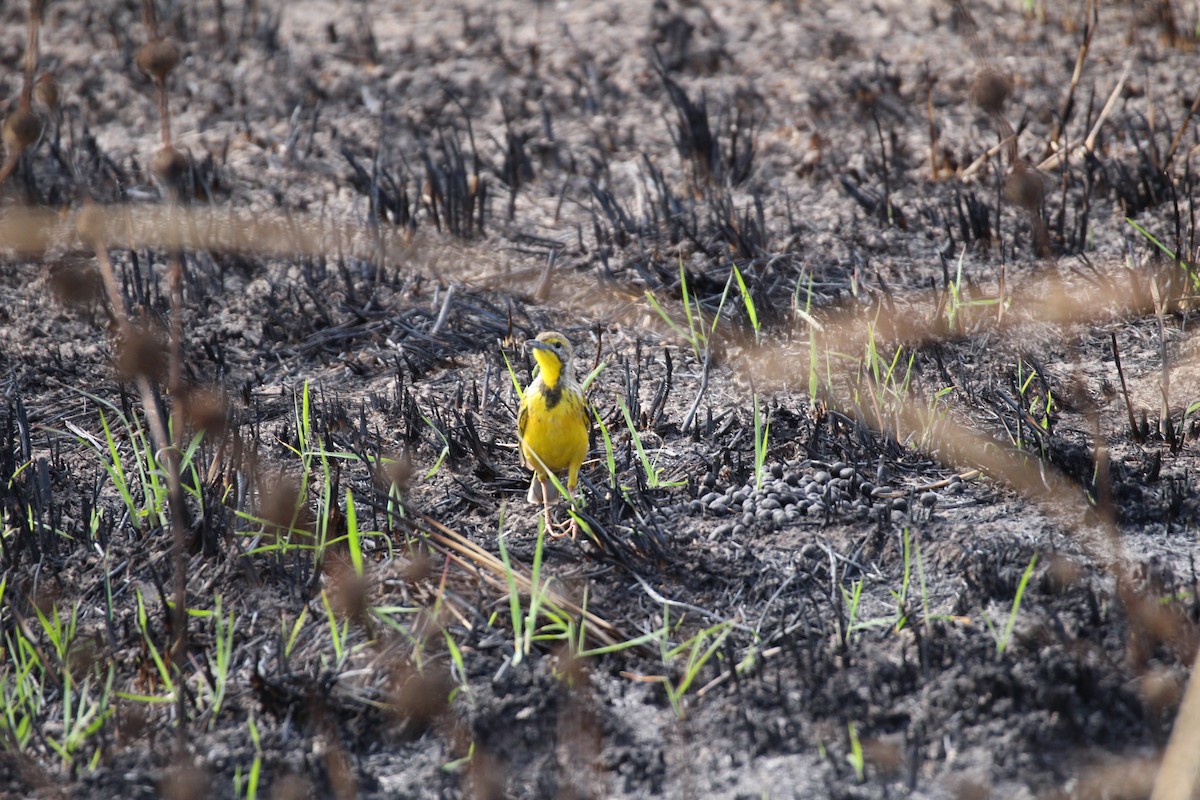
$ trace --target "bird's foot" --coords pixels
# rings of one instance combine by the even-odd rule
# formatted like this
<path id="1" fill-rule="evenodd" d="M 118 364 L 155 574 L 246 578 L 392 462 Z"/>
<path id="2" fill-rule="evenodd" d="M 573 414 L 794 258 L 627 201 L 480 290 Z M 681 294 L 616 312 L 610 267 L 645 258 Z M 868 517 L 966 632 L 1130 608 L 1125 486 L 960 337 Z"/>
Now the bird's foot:
<path id="1" fill-rule="evenodd" d="M 573 540 L 575 540 L 579 531 L 578 521 L 573 517 L 569 520 L 559 524 L 548 523 L 547 531 L 552 538 L 564 538 L 568 536 Z"/>

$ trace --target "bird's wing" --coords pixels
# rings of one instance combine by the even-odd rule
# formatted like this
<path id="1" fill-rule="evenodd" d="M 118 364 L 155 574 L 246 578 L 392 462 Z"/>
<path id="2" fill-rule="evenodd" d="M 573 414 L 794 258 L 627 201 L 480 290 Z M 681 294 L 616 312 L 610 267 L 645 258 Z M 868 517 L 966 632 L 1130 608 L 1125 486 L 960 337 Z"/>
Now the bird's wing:
<path id="1" fill-rule="evenodd" d="M 586 428 L 588 435 L 589 444 L 590 443 L 594 432 L 594 429 L 592 416 L 589 412 L 590 408 L 590 402 L 585 395 L 581 394 L 581 401 L 579 405 L 579 412 L 582 423 Z"/>
<path id="2" fill-rule="evenodd" d="M 518 450 L 522 465 L 528 467 L 525 456 L 524 439 L 529 417 L 529 399 L 532 393 L 527 389 L 523 395 L 518 410 Z"/>

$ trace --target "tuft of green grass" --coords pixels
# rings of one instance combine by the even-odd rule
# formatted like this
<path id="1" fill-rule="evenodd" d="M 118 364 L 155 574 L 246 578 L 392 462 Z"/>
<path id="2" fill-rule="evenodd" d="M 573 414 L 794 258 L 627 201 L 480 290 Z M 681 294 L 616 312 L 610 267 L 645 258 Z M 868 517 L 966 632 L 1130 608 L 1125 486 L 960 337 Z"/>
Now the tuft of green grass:
<path id="1" fill-rule="evenodd" d="M 137 694 L 118 691 L 117 696 L 131 701 L 147 703 L 168 703 L 175 702 L 177 689 L 170 666 L 165 661 L 151 634 L 143 595 L 140 589 L 135 589 L 135 595 L 137 608 L 136 617 L 136 626 L 140 632 L 147 651 L 153 663 L 157 677 L 164 690 L 164 694 L 156 695 Z"/>
<path id="2" fill-rule="evenodd" d="M 680 287 L 681 297 L 687 328 L 675 321 L 659 302 L 653 291 L 647 290 L 645 295 L 651 307 L 676 335 L 690 345 L 697 359 L 703 361 L 717 330 L 737 269 L 734 265 L 726 282 L 716 310 L 713 314 L 711 322 L 705 319 L 702 301 L 689 290 L 686 271 L 681 256 L 679 262 Z M 753 321 L 758 319 L 753 307 L 753 301 L 749 300 L 747 311 Z M 739 272 L 737 279 L 742 282 Z"/>
<path id="3" fill-rule="evenodd" d="M 214 608 L 210 611 L 189 608 L 189 615 L 209 618 L 212 622 L 214 649 L 207 657 L 211 681 L 205 681 L 208 688 L 208 707 L 210 715 L 210 728 L 214 725 L 223 705 L 228 690 L 234 650 L 233 643 L 236 630 L 236 612 L 230 608 L 228 615 L 223 613 L 222 597 L 219 593 L 214 596 Z"/>
<path id="4" fill-rule="evenodd" d="M 72 772 L 83 762 L 91 771 L 97 767 L 102 750 L 93 740 L 114 712 L 112 702 L 116 670 L 115 664 L 95 662 L 90 668 L 72 664 L 72 652 L 76 646 L 80 606 L 74 603 L 68 612 L 55 607 L 47 610 L 34 606 L 40 636 L 32 630 L 10 605 L 11 617 L 18 623 L 6 629 L 0 649 L 0 738 L 6 750 L 25 753 L 41 742 L 58 757 L 64 772 Z M 0 581 L 0 609 L 7 586 L 5 579 Z M 49 716 L 57 703 L 57 718 L 52 721 Z"/>
<path id="5" fill-rule="evenodd" d="M 361 539 L 358 525 L 357 514 L 352 491 L 348 489 L 346 493 L 346 523 L 347 531 L 346 535 L 351 562 L 356 576 L 361 579 L 364 575 L 364 563 Z"/>
<path id="6" fill-rule="evenodd" d="M 300 615 L 298 614 L 289 631 L 285 622 L 281 618 L 281 626 L 285 635 L 284 639 L 285 643 L 284 650 L 284 654 L 285 658 L 290 658 L 298 639 L 300 633 L 308 616 L 308 606 L 306 605 L 301 607 Z"/>
<path id="7" fill-rule="evenodd" d="M 450 445 L 448 437 L 424 414 L 420 414 L 421 418 L 432 431 L 441 439 L 443 446 L 435 462 L 429 471 L 424 475 L 424 479 L 428 480 L 437 474 L 444 461 L 450 452 Z"/>
<path id="8" fill-rule="evenodd" d="M 916 562 L 921 598 L 923 625 L 928 633 L 931 621 L 928 588 L 919 539 L 913 539 L 911 545 Z M 906 550 L 909 545 L 909 532 L 906 526 L 904 530 Z"/>
<path id="9" fill-rule="evenodd" d="M 893 624 L 893 628 L 897 633 L 904 628 L 908 620 L 908 594 L 910 585 L 912 558 L 912 545 L 909 531 L 906 526 L 902 532 L 903 568 L 900 590 L 888 590 L 896 604 L 896 611 Z"/>
<path id="10" fill-rule="evenodd" d="M 659 676 L 659 681 L 664 687 L 670 704 L 677 718 L 682 719 L 686 716 L 683 704 L 683 699 L 702 669 L 720 650 L 736 623 L 732 620 L 724 621 L 703 629 L 675 646 L 670 646 L 670 634 L 671 630 L 669 605 L 663 604 L 663 624 L 657 633 L 660 643 L 661 657 L 664 665 L 670 665 L 682 656 L 683 662 L 678 679 L 673 681 L 668 675 Z"/>
<path id="11" fill-rule="evenodd" d="M 115 665 L 109 663 L 102 687 L 95 688 L 92 675 L 86 676 L 78 686 L 70 670 L 64 668 L 61 699 L 62 717 L 62 737 L 45 736 L 46 744 L 60 756 L 64 771 L 69 771 L 75 766 L 77 756 L 91 737 L 98 733 L 114 712 L 111 702 L 116 671 Z M 94 770 L 99 763 L 102 748 L 96 747 L 88 764 L 89 768 Z"/>
<path id="12" fill-rule="evenodd" d="M 328 639 L 333 649 L 335 658 L 334 664 L 328 666 L 340 671 L 348 656 L 349 618 L 345 618 L 339 623 L 333 608 L 331 599 L 327 591 L 322 590 L 321 599 L 326 615 L 326 620 L 329 631 Z"/>
<path id="13" fill-rule="evenodd" d="M 538 625 L 539 613 L 546 602 L 552 579 L 541 581 L 541 570 L 543 559 L 546 532 L 544 518 L 539 524 L 539 530 L 534 551 L 533 562 L 530 573 L 529 605 L 526 612 L 522 630 L 523 634 L 521 648 L 524 655 L 528 656 L 532 650 L 533 634 Z"/>
<path id="14" fill-rule="evenodd" d="M 658 631 L 591 649 L 587 649 L 587 592 L 585 588 L 583 606 L 574 615 L 561 608 L 552 589 L 554 578 L 542 575 L 546 532 L 544 525 L 540 524 L 528 580 L 523 580 L 519 575 L 516 563 L 508 549 L 504 527 L 506 503 L 501 502 L 497 541 L 507 594 L 508 620 L 512 633 L 513 652 L 509 664 L 514 667 L 521 665 L 533 654 L 535 645 L 564 644 L 573 658 L 587 658 L 605 655 L 648 644 L 661 639 Z M 487 622 L 494 626 L 503 614 L 495 611 Z M 459 668 L 465 677 L 465 666 L 460 663 Z"/>
<path id="15" fill-rule="evenodd" d="M 914 565 L 920 594 L 922 623 L 928 631 L 931 621 L 954 619 L 953 615 L 932 613 L 930 605 L 922 555 L 919 543 L 907 527 L 902 530 L 902 551 L 903 565 L 898 588 L 888 588 L 888 593 L 893 599 L 894 609 L 891 613 L 869 618 L 863 616 L 862 604 L 866 587 L 865 579 L 853 580 L 848 587 L 840 586 L 846 620 L 842 640 L 849 645 L 857 633 L 874 629 L 889 629 L 897 634 L 910 624 L 912 611 L 910 607 Z"/>
<path id="16" fill-rule="evenodd" d="M 770 425 L 770 409 L 765 416 L 765 421 L 760 411 L 759 397 L 756 392 L 753 396 L 754 439 L 755 489 L 760 491 L 767 472 L 765 465 L 768 452 L 768 444 Z"/>
<path id="17" fill-rule="evenodd" d="M 590 409 L 595 420 L 602 437 L 605 456 L 605 461 L 608 471 L 610 488 L 615 491 L 619 488 L 618 478 L 614 451 L 611 437 L 606 424 L 593 405 L 589 404 Z"/>
<path id="18" fill-rule="evenodd" d="M 846 628 L 843 634 L 843 640 L 845 644 L 849 644 L 855 631 L 863 627 L 858 621 L 858 617 L 864 585 L 862 578 L 852 582 L 849 590 L 844 586 L 839 586 L 842 595 L 846 616 Z"/>
<path id="19" fill-rule="evenodd" d="M 1192 263 L 1177 254 L 1132 218 L 1126 216 L 1126 222 L 1158 249 L 1174 262 L 1179 268 L 1183 270 L 1193 290 L 1200 290 L 1200 274 Z M 1197 29 L 1200 30 L 1200 22 Z"/>
<path id="20" fill-rule="evenodd" d="M 508 600 L 510 615 L 510 622 L 513 633 L 513 651 L 512 662 L 514 666 L 519 665 L 524 656 L 523 643 L 523 626 L 526 617 L 522 612 L 519 588 L 516 573 L 513 568 L 506 544 L 503 526 L 506 507 L 506 503 L 502 501 L 499 516 L 499 529 L 497 539 L 498 547 L 504 568 L 504 573 L 508 589 Z M 540 550 L 544 530 L 543 525 L 539 523 L 538 546 Z"/>
<path id="21" fill-rule="evenodd" d="M 735 263 L 732 267 L 732 274 L 736 279 L 746 312 L 754 332 L 756 345 L 761 343 L 761 326 L 759 318 L 752 296 L 740 270 L 739 271 Z"/>
<path id="22" fill-rule="evenodd" d="M 962 305 L 962 274 L 966 245 L 960 250 L 960 256 L 957 263 L 955 279 L 948 286 L 949 294 L 946 306 L 946 312 L 947 330 L 953 333 L 961 333 L 958 326 L 959 322 L 959 315 Z"/>
<path id="23" fill-rule="evenodd" d="M 234 793 L 236 797 L 248 800 L 256 800 L 261 774 L 264 752 L 262 748 L 261 739 L 254 714 L 252 712 L 247 719 L 247 730 L 255 751 L 255 755 L 249 771 L 243 776 L 240 765 L 235 768 L 234 781 Z"/>
<path id="24" fill-rule="evenodd" d="M 1018 584 L 1014 598 L 1010 608 L 1007 620 L 1002 630 L 997 630 L 994 624 L 985 612 L 982 616 L 995 641 L 997 653 L 1002 655 L 1008 648 L 1025 591 L 1034 571 L 1038 558 L 1036 552 L 1026 567 Z"/>
<path id="25" fill-rule="evenodd" d="M 105 473 L 139 531 L 143 534 L 155 528 L 169 529 L 168 501 L 169 490 L 167 471 L 156 455 L 150 436 L 137 416 L 129 417 L 115 404 L 88 392 L 76 390 L 78 394 L 96 405 L 102 438 L 92 434 L 69 420 L 65 422 L 66 430 L 48 429 L 54 433 L 73 438 L 90 449 L 97 455 Z M 190 474 L 191 481 L 181 481 L 181 488 L 203 509 L 202 485 L 195 460 L 205 433 L 201 431 L 194 434 L 181 454 L 179 466 L 180 474 Z"/>
<path id="26" fill-rule="evenodd" d="M 816 400 L 821 386 L 819 366 L 818 334 L 822 331 L 822 325 L 812 316 L 813 298 L 813 274 L 809 270 L 807 284 L 804 288 L 804 298 L 803 309 L 800 308 L 800 298 L 803 274 L 797 281 L 793 297 L 793 313 L 809 326 L 809 339 L 808 392 L 810 400 Z"/>
<path id="27" fill-rule="evenodd" d="M 528 605 L 523 607 L 521 585 L 502 531 L 498 542 L 508 594 L 509 619 L 513 634 L 513 647 L 512 666 L 518 666 L 532 654 L 534 643 L 563 641 L 571 645 L 575 641 L 577 624 L 570 615 L 553 603 L 551 589 L 554 577 L 542 579 L 542 569 L 546 532 L 544 521 L 540 517 L 539 528 L 529 580 Z"/>
<path id="28" fill-rule="evenodd" d="M 815 329 L 810 332 L 809 347 L 809 394 L 815 405 L 820 406 L 827 395 L 846 398 L 844 405 L 866 418 L 876 430 L 893 432 L 905 429 L 904 416 L 913 405 L 913 399 L 919 390 L 917 352 L 900 345 L 888 350 L 878 338 L 875 320 L 865 322 L 866 335 L 861 352 L 847 353 L 826 349 L 822 352 L 819 348 L 820 341 Z M 922 430 L 911 435 L 902 443 L 919 449 L 927 446 L 947 412 L 944 401 L 956 388 L 952 386 L 939 389 L 928 397 Z"/>
<path id="29" fill-rule="evenodd" d="M 279 558 L 299 551 L 309 554 L 314 565 L 322 563 L 329 546 L 345 544 L 357 577 L 363 577 L 365 567 L 364 542 L 371 539 L 379 541 L 390 557 L 394 555 L 391 537 L 382 531 L 363 529 L 359 522 L 357 505 L 352 490 L 346 489 L 344 495 L 344 517 L 337 513 L 342 503 L 338 477 L 342 464 L 361 464 L 370 472 L 394 463 L 393 459 L 365 457 L 357 453 L 326 449 L 314 432 L 310 388 L 307 381 L 295 397 L 296 444 L 280 442 L 297 460 L 298 484 L 296 502 L 290 523 L 285 525 L 279 519 L 270 519 L 239 509 L 234 510 L 235 517 L 252 524 L 254 529 L 239 534 L 254 539 L 255 544 L 246 551 L 249 556 L 272 554 Z M 385 517 L 390 525 L 403 515 L 403 506 L 397 487 L 389 486 Z M 310 499 L 314 501 L 313 530 L 297 526 L 299 513 Z M 342 536 L 333 537 L 332 523 L 344 518 L 347 529 Z M 260 539 L 267 530 L 278 534 Z"/>
<path id="30" fill-rule="evenodd" d="M 666 469 L 658 466 L 656 462 L 652 462 L 647 453 L 628 408 L 624 402 L 620 400 L 619 405 L 624 417 L 642 467 L 647 487 L 651 489 L 676 487 L 684 485 L 684 481 L 667 482 L 662 480 L 662 474 Z"/>
<path id="31" fill-rule="evenodd" d="M 466 755 L 460 758 L 452 760 L 442 765 L 442 770 L 451 773 L 457 773 L 461 771 L 470 764 L 473 759 L 475 752 L 475 742 L 471 740 Z"/>
<path id="32" fill-rule="evenodd" d="M 963 270 L 966 247 L 965 244 L 960 252 L 956 269 L 955 278 L 949 282 L 945 308 L 946 322 L 946 330 L 955 335 L 961 335 L 965 333 L 965 326 L 962 318 L 964 310 L 970 308 L 1000 305 L 1005 301 L 999 297 L 986 297 L 967 300 L 964 288 Z"/>
<path id="33" fill-rule="evenodd" d="M 1037 446 L 1043 458 L 1047 457 L 1047 444 L 1046 437 L 1040 434 L 1048 433 L 1056 403 L 1052 393 L 1035 368 L 1028 368 L 1023 359 L 1018 358 L 1016 369 L 1015 391 L 1017 396 L 1017 403 L 1013 406 L 1017 413 L 1017 418 L 1014 432 L 1005 425 L 1010 443 L 1018 450 L 1027 450 L 1033 445 Z M 1027 427 L 1036 433 L 1027 439 L 1026 434 Z"/>
<path id="34" fill-rule="evenodd" d="M 32 744 L 36 725 L 40 730 L 42 712 L 47 704 L 46 689 L 46 666 L 42 663 L 34 643 L 26 635 L 22 625 L 15 625 L 4 634 L 4 651 L 8 659 L 0 673 L 0 728 L 5 734 L 5 738 L 14 745 L 17 752 L 24 752 Z"/>
<path id="35" fill-rule="evenodd" d="M 865 758 L 863 748 L 857 732 L 856 725 L 851 721 L 847 726 L 848 736 L 850 751 L 846 757 L 847 761 L 851 765 L 855 772 L 856 777 L 859 783 L 865 782 Z"/>

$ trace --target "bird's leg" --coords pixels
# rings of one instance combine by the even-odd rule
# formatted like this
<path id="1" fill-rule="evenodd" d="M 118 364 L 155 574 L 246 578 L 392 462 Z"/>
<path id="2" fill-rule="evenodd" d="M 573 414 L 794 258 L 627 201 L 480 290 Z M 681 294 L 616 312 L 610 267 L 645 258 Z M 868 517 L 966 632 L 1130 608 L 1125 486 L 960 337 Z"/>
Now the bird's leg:
<path id="1" fill-rule="evenodd" d="M 569 535 L 574 541 L 578 531 L 578 526 L 573 516 L 570 520 L 569 523 L 565 522 L 561 525 L 555 525 L 552 521 L 549 495 L 549 488 L 547 480 L 541 482 L 545 512 L 546 528 L 547 533 L 553 538 L 561 538 Z"/>
<path id="2" fill-rule="evenodd" d="M 570 515 L 569 523 L 565 523 L 567 527 L 566 534 L 557 534 L 561 536 L 569 535 L 574 542 L 579 532 L 579 526 L 577 518 L 573 515 Z M 574 507 L 574 488 L 570 486 L 567 490 L 567 499 L 570 506 Z"/>
<path id="3" fill-rule="evenodd" d="M 567 496 L 573 508 L 577 489 L 578 479 L 579 464 L 572 464 L 569 470 L 567 488 Z M 571 515 L 570 520 L 569 533 L 570 537 L 574 542 L 580 529 L 578 519 L 575 515 Z"/>
<path id="4" fill-rule="evenodd" d="M 546 531 L 553 537 L 561 535 L 556 533 L 552 519 L 548 481 L 544 480 L 540 480 L 544 510 Z"/>

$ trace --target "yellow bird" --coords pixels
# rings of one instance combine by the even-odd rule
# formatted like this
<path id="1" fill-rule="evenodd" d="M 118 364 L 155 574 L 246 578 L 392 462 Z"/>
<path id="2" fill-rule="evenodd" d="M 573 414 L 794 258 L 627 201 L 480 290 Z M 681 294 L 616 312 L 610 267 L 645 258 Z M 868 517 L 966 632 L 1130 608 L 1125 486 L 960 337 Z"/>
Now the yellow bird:
<path id="1" fill-rule="evenodd" d="M 548 331 L 527 342 L 540 369 L 539 373 L 523 393 L 518 412 L 518 434 L 522 464 L 534 472 L 527 499 L 532 503 L 543 502 L 547 529 L 553 537 L 565 534 L 556 533 L 551 523 L 548 476 L 566 471 L 568 476 L 566 487 L 569 493 L 574 493 L 580 468 L 588 452 L 591 426 L 583 391 L 575 379 L 572 346 L 562 333 Z M 573 518 L 569 528 L 573 539 L 577 532 L 577 524 Z"/>

